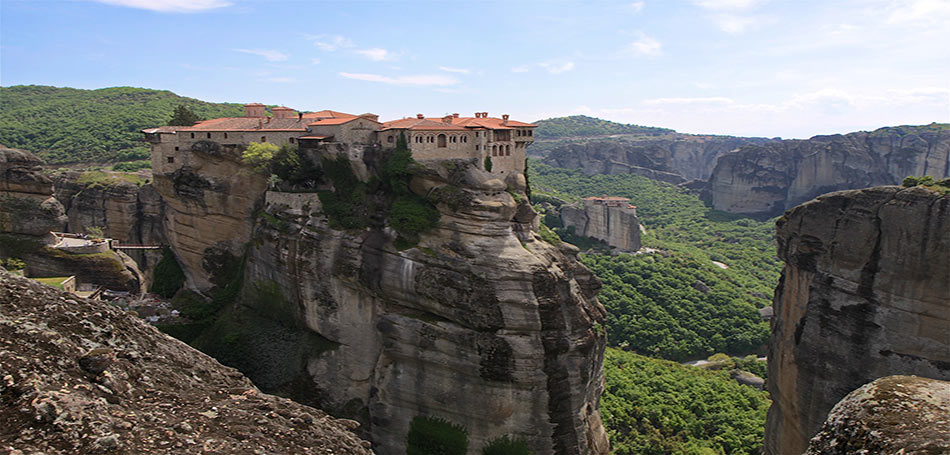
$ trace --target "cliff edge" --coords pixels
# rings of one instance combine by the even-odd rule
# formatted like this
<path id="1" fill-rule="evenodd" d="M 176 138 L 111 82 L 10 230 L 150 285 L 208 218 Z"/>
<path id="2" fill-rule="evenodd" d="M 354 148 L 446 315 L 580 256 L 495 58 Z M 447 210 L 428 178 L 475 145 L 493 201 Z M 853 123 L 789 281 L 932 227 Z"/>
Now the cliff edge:
<path id="1" fill-rule="evenodd" d="M 12 453 L 81 454 L 104 453 L 205 453 L 238 454 L 265 453 L 284 454 L 317 453 L 369 454 L 365 443 L 351 433 L 356 422 L 332 419 L 321 411 L 260 392 L 238 372 L 161 333 L 138 318 L 106 303 L 78 298 L 0 269 L 0 422 L 0 449 Z"/>
<path id="2" fill-rule="evenodd" d="M 890 186 L 830 193 L 793 209 L 777 222 L 778 254 L 786 264 L 775 294 L 768 370 L 769 388 L 773 401 L 767 420 L 766 454 L 801 454 L 836 402 L 858 387 L 883 376 L 909 374 L 944 380 L 950 379 L 950 228 L 950 196 L 922 187 L 905 188 Z"/>

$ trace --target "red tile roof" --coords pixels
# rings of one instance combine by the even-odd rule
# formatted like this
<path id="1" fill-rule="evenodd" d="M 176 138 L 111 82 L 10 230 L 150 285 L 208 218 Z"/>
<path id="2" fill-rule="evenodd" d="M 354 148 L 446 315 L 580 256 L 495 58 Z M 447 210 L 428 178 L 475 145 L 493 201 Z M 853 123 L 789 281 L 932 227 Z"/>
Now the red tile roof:
<path id="1" fill-rule="evenodd" d="M 329 110 L 323 110 L 321 111 L 304 113 L 302 118 L 306 119 L 335 118 L 350 118 L 357 117 L 356 115 L 345 113 Z"/>
<path id="2" fill-rule="evenodd" d="M 512 120 L 508 120 L 506 125 L 503 119 L 492 117 L 481 118 L 469 117 L 450 117 L 450 123 L 443 122 L 443 117 L 425 118 L 421 119 L 417 118 L 406 118 L 383 123 L 383 129 L 407 129 L 416 130 L 439 129 L 460 130 L 476 128 L 497 129 L 512 129 L 516 127 L 529 128 L 533 128 L 537 125 Z"/>
<path id="3" fill-rule="evenodd" d="M 178 127 L 177 131 L 189 132 L 202 131 L 306 131 L 306 122 L 297 118 L 267 118 L 238 117 L 234 118 L 221 118 L 202 121 L 190 127 Z"/>
<path id="4" fill-rule="evenodd" d="M 321 118 L 307 124 L 309 126 L 335 125 L 338 125 L 350 122 L 361 118 L 359 117 L 344 117 L 340 118 Z M 313 120 L 311 119 L 305 119 L 303 120 Z"/>
<path id="5" fill-rule="evenodd" d="M 411 118 L 402 119 L 383 123 L 381 130 L 397 129 L 420 130 L 446 130 L 465 131 L 466 128 L 458 125 L 454 125 L 450 123 L 444 123 L 441 119 Z"/>
<path id="6" fill-rule="evenodd" d="M 155 133 L 173 133 L 184 126 L 160 126 L 162 127 L 150 128 L 141 130 L 142 133 L 150 134 Z"/>

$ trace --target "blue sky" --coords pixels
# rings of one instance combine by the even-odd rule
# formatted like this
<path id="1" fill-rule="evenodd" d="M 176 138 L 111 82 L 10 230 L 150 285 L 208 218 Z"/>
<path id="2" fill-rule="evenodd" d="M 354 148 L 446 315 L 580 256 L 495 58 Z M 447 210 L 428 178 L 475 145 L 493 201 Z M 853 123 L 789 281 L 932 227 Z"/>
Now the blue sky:
<path id="1" fill-rule="evenodd" d="M 430 115 L 484 111 L 528 121 L 556 116 L 584 114 L 622 122 L 673 128 L 681 132 L 794 137 L 872 129 L 885 125 L 950 122 L 950 0 L 809 0 L 477 1 L 81 0 L 0 0 L 0 81 L 1 85 L 35 84 L 89 88 L 132 86 L 162 89 L 209 101 L 278 103 L 302 110 L 334 109 L 352 113 L 373 112 L 388 120 L 423 113 Z"/>

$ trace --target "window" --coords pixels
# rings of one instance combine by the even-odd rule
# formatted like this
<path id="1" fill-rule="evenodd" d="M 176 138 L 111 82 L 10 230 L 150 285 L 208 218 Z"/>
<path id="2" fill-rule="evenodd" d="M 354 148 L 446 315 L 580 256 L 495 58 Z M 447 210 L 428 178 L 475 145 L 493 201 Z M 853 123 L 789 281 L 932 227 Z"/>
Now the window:
<path id="1" fill-rule="evenodd" d="M 417 143 L 423 143 L 423 136 L 421 135 L 417 135 L 415 138 Z"/>
<path id="2" fill-rule="evenodd" d="M 467 134 L 466 136 L 462 136 L 462 141 L 463 143 L 467 143 Z"/>
<path id="3" fill-rule="evenodd" d="M 528 130 L 528 136 L 533 136 L 533 130 Z"/>
<path id="4" fill-rule="evenodd" d="M 167 162 L 170 163 L 174 163 L 174 157 L 169 156 L 168 158 L 167 156 Z"/>
<path id="5" fill-rule="evenodd" d="M 510 156 L 510 145 L 506 145 L 505 148 L 505 154 L 506 156 Z"/>
<path id="6" fill-rule="evenodd" d="M 498 149 L 497 145 L 493 145 L 492 148 L 492 156 L 497 156 Z"/>
<path id="7" fill-rule="evenodd" d="M 519 136 L 522 136 L 522 132 L 521 130 L 517 130 L 517 134 L 515 135 Z"/>
<path id="8" fill-rule="evenodd" d="M 195 137 L 195 133 L 190 133 L 190 136 L 193 140 Z"/>
<path id="9" fill-rule="evenodd" d="M 446 141 L 447 143 L 447 138 L 445 134 L 439 134 L 438 137 L 438 142 L 437 147 L 441 148 L 445 148 L 447 146 Z"/>
<path id="10" fill-rule="evenodd" d="M 174 149 L 175 151 L 179 151 L 179 147 L 177 145 Z"/>
<path id="11" fill-rule="evenodd" d="M 457 143 L 457 136 L 453 135 L 452 135 L 450 139 L 452 143 Z"/>
<path id="12" fill-rule="evenodd" d="M 387 142 L 389 143 L 393 143 L 394 141 L 394 137 L 391 135 L 390 134 L 387 138 Z"/>
<path id="13" fill-rule="evenodd" d="M 478 151 L 480 150 L 480 145 L 475 145 L 475 150 Z"/>
<path id="14" fill-rule="evenodd" d="M 294 144 L 295 142 L 295 138 L 290 138 L 289 141 L 289 143 Z"/>
<path id="15" fill-rule="evenodd" d="M 224 133 L 224 139 L 227 139 L 228 137 L 228 133 Z"/>
<path id="16" fill-rule="evenodd" d="M 206 134 L 206 138 L 209 139 L 211 138 L 211 133 L 209 132 L 207 133 Z"/>
<path id="17" fill-rule="evenodd" d="M 476 132 L 476 138 L 481 137 L 481 132 Z"/>
<path id="18" fill-rule="evenodd" d="M 262 143 L 266 142 L 266 136 L 262 136 L 261 139 L 260 143 L 261 142 Z"/>

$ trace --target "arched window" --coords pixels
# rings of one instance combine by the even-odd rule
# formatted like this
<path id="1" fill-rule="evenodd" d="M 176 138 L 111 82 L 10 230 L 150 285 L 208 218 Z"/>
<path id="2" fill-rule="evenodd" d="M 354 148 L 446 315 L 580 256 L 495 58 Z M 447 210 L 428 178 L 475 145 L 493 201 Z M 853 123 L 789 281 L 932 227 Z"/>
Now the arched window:
<path id="1" fill-rule="evenodd" d="M 445 148 L 447 145 L 447 138 L 445 134 L 439 134 L 437 138 L 438 142 L 437 147 L 441 148 Z"/>
<path id="2" fill-rule="evenodd" d="M 295 142 L 295 138 L 290 138 L 289 141 L 289 143 L 294 144 Z"/>
<path id="3" fill-rule="evenodd" d="M 506 145 L 505 147 L 506 151 L 506 156 L 510 156 L 510 145 Z"/>
<path id="4" fill-rule="evenodd" d="M 497 145 L 493 145 L 492 148 L 492 156 L 497 156 Z"/>
<path id="5" fill-rule="evenodd" d="M 457 136 L 453 135 L 450 138 L 450 142 L 453 143 L 457 143 Z"/>
<path id="6" fill-rule="evenodd" d="M 393 143 L 394 141 L 394 137 L 391 135 L 390 134 L 387 138 L 387 142 L 389 143 Z"/>
<path id="7" fill-rule="evenodd" d="M 467 135 L 463 136 L 462 137 L 462 141 L 463 143 L 467 143 Z"/>

